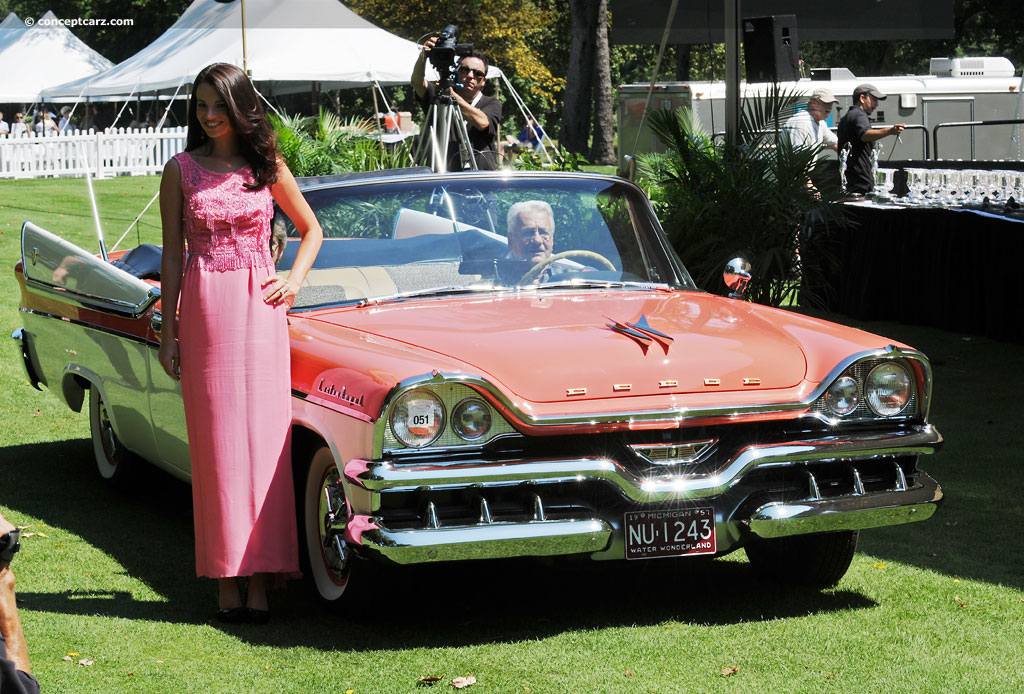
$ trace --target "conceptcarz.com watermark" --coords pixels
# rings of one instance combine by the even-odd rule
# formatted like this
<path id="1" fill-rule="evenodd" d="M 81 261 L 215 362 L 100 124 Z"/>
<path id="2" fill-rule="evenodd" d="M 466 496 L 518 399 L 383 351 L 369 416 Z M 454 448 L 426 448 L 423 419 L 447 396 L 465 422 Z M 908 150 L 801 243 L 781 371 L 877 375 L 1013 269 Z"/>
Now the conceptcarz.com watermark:
<path id="1" fill-rule="evenodd" d="M 130 18 L 68 18 L 44 17 L 39 19 L 38 21 L 31 17 L 24 20 L 25 25 L 29 27 L 37 24 L 40 26 L 63 26 L 69 28 L 89 26 L 108 26 L 117 27 L 134 25 L 134 19 Z"/>

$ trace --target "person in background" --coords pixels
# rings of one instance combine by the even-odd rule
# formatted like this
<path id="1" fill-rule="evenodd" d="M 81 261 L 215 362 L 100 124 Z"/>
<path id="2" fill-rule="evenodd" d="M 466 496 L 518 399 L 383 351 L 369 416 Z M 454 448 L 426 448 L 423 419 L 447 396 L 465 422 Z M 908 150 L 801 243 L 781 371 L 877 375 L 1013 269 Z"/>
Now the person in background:
<path id="1" fill-rule="evenodd" d="M 15 119 L 11 125 L 10 136 L 13 137 L 26 137 L 29 133 L 27 124 L 24 121 L 24 114 L 19 112 L 15 114 Z"/>
<path id="2" fill-rule="evenodd" d="M 103 132 L 112 125 L 112 121 L 111 117 L 102 111 L 99 106 L 95 105 L 92 108 L 92 113 L 90 127 L 97 132 Z"/>
<path id="3" fill-rule="evenodd" d="M 518 141 L 521 147 L 526 148 L 538 149 L 544 134 L 541 127 L 534 118 L 530 118 L 528 122 L 522 130 L 518 138 Z"/>
<path id="4" fill-rule="evenodd" d="M 871 191 L 874 185 L 872 169 L 872 152 L 876 141 L 891 135 L 899 135 L 905 129 L 905 125 L 900 123 L 884 128 L 873 128 L 869 117 L 886 95 L 870 84 L 861 84 L 853 92 L 853 104 L 840 121 L 838 129 L 838 146 L 840 153 L 848 144 L 851 148 L 846 167 L 847 192 L 856 195 L 863 195 Z"/>
<path id="5" fill-rule="evenodd" d="M 15 577 L 11 567 L 11 560 L 20 547 L 19 536 L 20 532 L 0 514 L 0 694 L 38 694 L 40 687 L 38 682 L 31 673 L 27 644 L 16 605 L 15 586 Z"/>
<path id="6" fill-rule="evenodd" d="M 69 130 L 75 129 L 75 125 L 70 119 L 72 108 L 69 106 L 65 106 L 60 109 L 61 116 L 57 126 L 59 132 L 63 133 Z"/>
<path id="7" fill-rule="evenodd" d="M 827 121 L 838 101 L 830 89 L 822 87 L 813 91 L 807 104 L 806 110 L 799 111 L 786 121 L 782 128 L 782 135 L 792 149 L 816 147 L 828 148 L 837 151 L 838 138 L 828 127 Z M 818 157 L 822 157 L 825 153 L 819 150 Z"/>
<path id="8" fill-rule="evenodd" d="M 469 143 L 473 150 L 477 167 L 481 170 L 495 170 L 498 165 L 497 136 L 501 119 L 502 105 L 500 100 L 483 94 L 488 66 L 487 58 L 477 50 L 461 59 L 457 69 L 457 83 L 451 89 L 452 96 L 466 121 Z M 414 67 L 411 82 L 417 97 L 426 112 L 436 96 L 436 84 L 428 84 L 425 75 L 426 54 L 436 44 L 437 35 L 427 38 Z M 457 140 L 453 139 L 448 146 L 448 170 L 458 170 L 462 169 Z"/>
<path id="9" fill-rule="evenodd" d="M 37 135 L 47 136 L 58 132 L 57 124 L 54 120 L 54 114 L 48 111 L 44 111 L 41 118 L 38 118 L 35 124 L 34 129 Z"/>
<path id="10" fill-rule="evenodd" d="M 832 113 L 834 106 L 839 103 L 831 90 L 825 87 L 819 87 L 812 91 L 806 110 L 799 111 L 786 121 L 781 132 L 783 142 L 793 150 L 816 148 L 815 159 L 808 180 L 808 185 L 816 194 L 826 176 L 835 176 L 835 165 L 826 165 L 826 148 L 837 152 L 837 136 L 830 129 L 827 122 Z"/>
<path id="11" fill-rule="evenodd" d="M 10 132 L 10 128 L 8 123 L 4 119 L 4 115 L 2 111 L 0 111 L 0 137 L 4 137 L 8 136 Z"/>

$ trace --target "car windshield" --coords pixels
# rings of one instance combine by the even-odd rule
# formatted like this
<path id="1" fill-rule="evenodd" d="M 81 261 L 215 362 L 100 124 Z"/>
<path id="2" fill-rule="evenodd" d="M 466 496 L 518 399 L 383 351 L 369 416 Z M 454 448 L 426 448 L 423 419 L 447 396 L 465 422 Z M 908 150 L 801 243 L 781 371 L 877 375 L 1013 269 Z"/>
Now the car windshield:
<path id="1" fill-rule="evenodd" d="M 324 243 L 296 301 L 295 309 L 350 303 L 371 303 L 476 292 L 502 292 L 545 289 L 600 290 L 608 287 L 694 289 L 693 283 L 665 239 L 643 192 L 623 180 L 585 176 L 482 176 L 464 175 L 338 184 L 307 189 L 303 192 L 324 230 Z M 297 231 L 279 210 L 274 219 L 275 233 L 286 232 L 289 238 L 277 270 L 288 272 L 298 247 Z"/>

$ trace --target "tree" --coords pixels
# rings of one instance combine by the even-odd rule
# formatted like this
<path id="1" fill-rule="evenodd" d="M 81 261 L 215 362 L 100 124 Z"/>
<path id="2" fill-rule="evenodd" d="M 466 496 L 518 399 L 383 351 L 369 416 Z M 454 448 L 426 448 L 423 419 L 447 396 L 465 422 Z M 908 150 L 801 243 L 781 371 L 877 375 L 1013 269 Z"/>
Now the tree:
<path id="1" fill-rule="evenodd" d="M 570 152 L 579 153 L 587 151 L 589 142 L 592 111 L 592 92 L 595 56 L 595 40 L 597 21 L 596 10 L 599 0 L 569 0 L 571 19 L 571 35 L 569 63 L 563 108 L 560 144 Z"/>
<path id="2" fill-rule="evenodd" d="M 571 20 L 569 67 L 564 104 L 560 142 L 567 150 L 578 153 L 590 152 L 591 160 L 599 163 L 614 163 L 612 94 L 608 29 L 608 13 L 606 0 L 569 0 Z M 594 137 L 592 148 L 588 147 L 592 129 Z"/>
<path id="3" fill-rule="evenodd" d="M 607 0 L 600 0 L 598 4 L 595 49 L 593 94 L 594 106 L 594 118 L 593 141 L 590 153 L 590 161 L 596 164 L 615 164 L 613 128 L 614 119 L 613 106 L 614 98 L 610 74 L 610 61 Z"/>

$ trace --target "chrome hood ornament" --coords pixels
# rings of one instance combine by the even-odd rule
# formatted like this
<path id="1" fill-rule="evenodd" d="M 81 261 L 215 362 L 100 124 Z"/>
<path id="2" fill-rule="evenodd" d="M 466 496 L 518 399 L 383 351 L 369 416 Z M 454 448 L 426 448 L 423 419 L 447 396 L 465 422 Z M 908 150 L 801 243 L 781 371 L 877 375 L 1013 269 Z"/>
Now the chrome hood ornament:
<path id="1" fill-rule="evenodd" d="M 639 344 L 645 356 L 652 342 L 659 343 L 666 355 L 675 338 L 650 327 L 645 315 L 643 313 L 635 323 L 623 322 L 605 316 L 611 323 L 607 323 L 607 327 L 616 332 L 625 335 Z"/>

